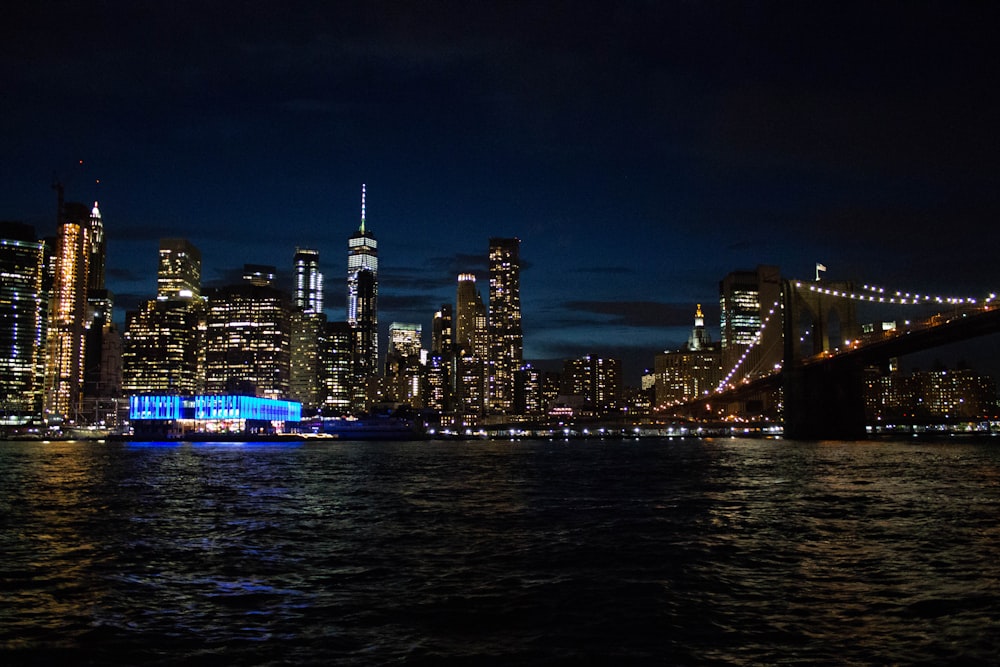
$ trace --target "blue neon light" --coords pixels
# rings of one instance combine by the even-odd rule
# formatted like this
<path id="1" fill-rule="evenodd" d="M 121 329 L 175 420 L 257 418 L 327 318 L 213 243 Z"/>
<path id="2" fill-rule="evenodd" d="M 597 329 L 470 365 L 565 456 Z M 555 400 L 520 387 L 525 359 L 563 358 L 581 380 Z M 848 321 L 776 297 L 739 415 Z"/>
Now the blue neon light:
<path id="1" fill-rule="evenodd" d="M 184 398 L 171 395 L 139 395 L 130 397 L 130 420 L 175 420 L 185 418 L 193 418 L 197 420 L 249 420 L 294 422 L 301 421 L 301 403 L 296 402 L 247 396 L 225 395 L 198 395 Z"/>

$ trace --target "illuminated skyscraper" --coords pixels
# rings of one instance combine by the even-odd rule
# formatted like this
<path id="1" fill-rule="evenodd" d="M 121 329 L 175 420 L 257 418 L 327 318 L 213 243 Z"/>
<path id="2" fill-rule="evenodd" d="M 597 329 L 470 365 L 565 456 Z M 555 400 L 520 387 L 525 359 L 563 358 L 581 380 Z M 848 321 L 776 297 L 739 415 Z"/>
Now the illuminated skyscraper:
<path id="1" fill-rule="evenodd" d="M 348 279 L 347 320 L 354 332 L 354 392 L 353 401 L 356 408 L 363 409 L 367 406 L 366 392 L 368 381 L 376 374 L 378 367 L 378 318 L 377 314 L 378 272 L 377 242 L 373 234 L 366 227 L 366 190 L 362 185 L 361 223 L 359 228 L 348 240 Z"/>
<path id="2" fill-rule="evenodd" d="M 720 282 L 720 321 L 722 356 L 722 373 L 727 374 L 739 363 L 738 377 L 753 376 L 770 373 L 783 357 L 781 316 L 772 317 L 760 340 L 744 360 L 740 360 L 750 347 L 772 309 L 778 309 L 781 296 L 780 274 L 778 267 L 761 265 L 755 271 L 736 271 L 729 274 Z"/>
<path id="3" fill-rule="evenodd" d="M 455 343 L 458 350 L 465 349 L 471 351 L 476 318 L 481 314 L 486 314 L 481 295 L 476 288 L 476 278 L 474 274 L 468 273 L 458 274 L 458 280 L 456 298 L 456 314 Z"/>
<path id="4" fill-rule="evenodd" d="M 76 418 L 79 411 L 84 369 L 85 340 L 88 322 L 88 304 L 89 268 L 91 256 L 90 237 L 91 214 L 84 204 L 76 203 L 64 203 L 60 208 L 55 258 L 55 272 L 46 349 L 45 398 L 45 411 L 72 419 Z"/>
<path id="5" fill-rule="evenodd" d="M 246 265 L 244 271 L 245 283 L 206 291 L 208 299 L 205 340 L 205 388 L 208 393 L 245 393 L 267 398 L 287 398 L 289 391 L 290 357 L 290 302 L 287 294 L 273 286 L 266 277 L 274 275 L 274 267 Z"/>
<path id="6" fill-rule="evenodd" d="M 293 308 L 300 312 L 317 314 L 323 312 L 323 276 L 319 269 L 319 250 L 297 248 L 293 259 L 294 265 L 294 279 Z"/>
<path id="7" fill-rule="evenodd" d="M 353 328 L 346 322 L 328 322 L 322 327 L 317 345 L 319 357 L 320 375 L 320 403 L 324 416 L 339 416 L 350 411 L 351 405 L 353 381 Z"/>
<path id="8" fill-rule="evenodd" d="M 422 356 L 424 353 L 421 340 L 422 328 L 421 324 L 392 322 L 389 331 L 390 336 L 389 347 L 386 357 L 386 384 L 392 400 L 419 408 L 423 406 L 422 384 L 423 374 Z"/>
<path id="9" fill-rule="evenodd" d="M 157 300 L 199 300 L 201 291 L 201 253 L 188 239 L 160 239 L 157 285 Z"/>
<path id="10" fill-rule="evenodd" d="M 519 238 L 491 238 L 489 252 L 490 287 L 489 296 L 490 358 L 493 368 L 489 400 L 490 410 L 497 413 L 506 413 L 512 411 L 514 394 L 514 373 L 520 369 L 523 357 L 523 342 L 520 299 L 520 283 Z"/>
<path id="11" fill-rule="evenodd" d="M 199 360 L 199 307 L 186 300 L 148 300 L 139 310 L 127 312 L 125 329 L 122 339 L 122 385 L 126 394 L 167 394 L 192 395 L 201 392 L 198 364 Z"/>
<path id="12" fill-rule="evenodd" d="M 19 424 L 41 415 L 43 390 L 42 355 L 46 323 L 47 302 L 43 290 L 45 244 L 37 240 L 32 226 L 15 223 L 0 223 L 0 273 L 4 277 L 0 284 L 0 347 L 5 352 L 0 357 L 0 403 L 3 407 L 0 417 L 0 424 Z"/>
<path id="13" fill-rule="evenodd" d="M 580 396 L 597 411 L 604 414 L 616 411 L 621 407 L 621 362 L 617 359 L 607 359 L 588 355 L 577 359 L 565 360 L 564 365 L 561 393 L 568 396 Z"/>
<path id="14" fill-rule="evenodd" d="M 705 328 L 703 314 L 699 303 L 696 312 L 692 331 L 685 347 L 675 351 L 665 351 L 654 356 L 654 379 L 655 405 L 665 407 L 675 402 L 693 400 L 716 388 L 722 378 L 721 359 L 721 350 L 718 343 L 713 343 Z"/>

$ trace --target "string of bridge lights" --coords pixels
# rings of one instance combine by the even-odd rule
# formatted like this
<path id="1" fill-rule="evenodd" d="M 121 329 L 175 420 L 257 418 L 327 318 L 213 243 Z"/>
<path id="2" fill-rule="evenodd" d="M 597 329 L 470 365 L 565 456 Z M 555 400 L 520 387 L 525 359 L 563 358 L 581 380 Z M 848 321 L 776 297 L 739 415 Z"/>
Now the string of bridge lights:
<path id="1" fill-rule="evenodd" d="M 724 391 L 726 386 L 749 355 L 750 351 L 760 343 L 764 331 L 775 312 L 781 305 L 780 299 L 774 302 L 763 322 L 761 326 L 755 334 L 740 358 L 729 372 L 716 388 L 716 393 Z"/>
<path id="2" fill-rule="evenodd" d="M 980 299 L 972 297 L 950 297 L 927 295 L 899 291 L 891 292 L 882 287 L 871 285 L 864 285 L 860 293 L 822 287 L 821 285 L 809 284 L 809 291 L 831 296 L 867 302 L 911 305 L 928 304 L 955 305 L 973 305 L 979 303 L 989 304 L 995 301 L 998 296 L 994 293 L 990 293 L 987 297 Z M 797 288 L 803 287 L 803 283 L 798 280 L 795 284 Z"/>

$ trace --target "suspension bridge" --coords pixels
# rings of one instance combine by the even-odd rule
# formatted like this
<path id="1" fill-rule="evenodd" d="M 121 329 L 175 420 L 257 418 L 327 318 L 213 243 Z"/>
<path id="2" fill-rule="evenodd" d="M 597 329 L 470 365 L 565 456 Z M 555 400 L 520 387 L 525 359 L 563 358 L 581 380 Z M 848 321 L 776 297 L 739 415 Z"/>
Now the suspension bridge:
<path id="1" fill-rule="evenodd" d="M 860 439 L 866 437 L 864 390 L 864 370 L 876 366 L 885 370 L 894 358 L 981 336 L 1000 332 L 1000 301 L 994 293 L 983 297 L 949 297 L 889 291 L 881 287 L 866 284 L 859 288 L 852 282 L 828 282 L 782 279 L 780 297 L 770 307 L 752 341 L 713 392 L 673 408 L 674 415 L 692 418 L 711 418 L 726 414 L 774 413 L 782 420 L 785 437 L 800 439 Z M 880 315 L 875 321 L 862 324 L 858 308 Z"/>

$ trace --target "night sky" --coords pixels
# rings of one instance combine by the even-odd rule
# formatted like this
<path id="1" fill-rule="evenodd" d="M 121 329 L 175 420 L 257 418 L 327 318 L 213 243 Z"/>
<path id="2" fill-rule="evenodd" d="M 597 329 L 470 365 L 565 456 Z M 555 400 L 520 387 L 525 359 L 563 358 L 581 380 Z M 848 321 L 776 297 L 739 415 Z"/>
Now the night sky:
<path id="1" fill-rule="evenodd" d="M 274 264 L 288 280 L 296 245 L 320 249 L 330 319 L 345 319 L 346 239 L 359 225 L 361 183 L 368 184 L 367 224 L 380 241 L 380 322 L 420 322 L 429 347 L 432 312 L 454 300 L 457 272 L 475 271 L 487 296 L 486 255 L 490 236 L 520 237 L 525 358 L 542 362 L 591 353 L 622 358 L 631 384 L 659 350 L 680 347 L 691 329 L 695 304 L 703 303 L 713 337 L 718 340 L 718 281 L 729 271 L 775 263 L 786 277 L 813 278 L 816 261 L 829 267 L 825 277 L 948 296 L 982 296 L 1000 287 L 997 235 L 1000 183 L 997 25 L 987 3 L 639 2 L 116 2 L 31 2 L 6 8 L 0 27 L 0 218 L 32 222 L 40 235 L 55 234 L 54 175 L 65 183 L 68 201 L 100 201 L 108 239 L 108 286 L 116 293 L 118 314 L 153 296 L 159 238 L 187 237 L 202 250 L 205 284 L 233 282 L 245 263 Z M 966 349 L 935 352 L 948 364 L 959 354 L 975 366 L 996 373 L 995 337 Z"/>

